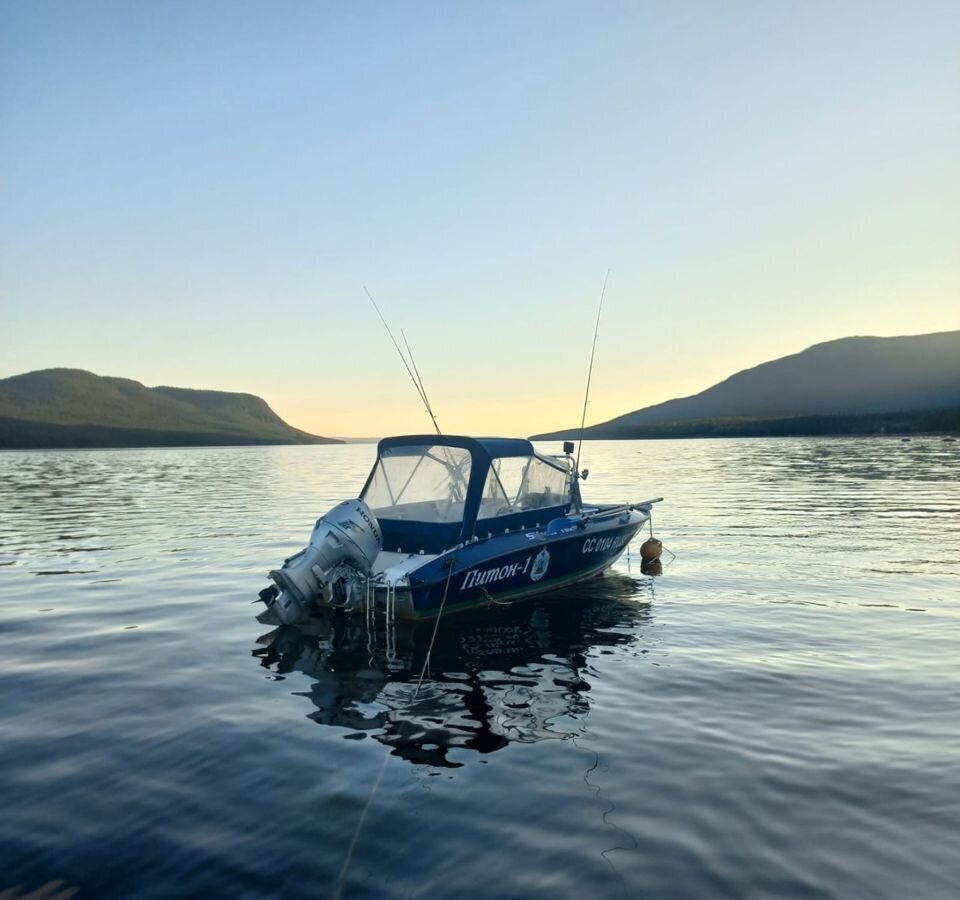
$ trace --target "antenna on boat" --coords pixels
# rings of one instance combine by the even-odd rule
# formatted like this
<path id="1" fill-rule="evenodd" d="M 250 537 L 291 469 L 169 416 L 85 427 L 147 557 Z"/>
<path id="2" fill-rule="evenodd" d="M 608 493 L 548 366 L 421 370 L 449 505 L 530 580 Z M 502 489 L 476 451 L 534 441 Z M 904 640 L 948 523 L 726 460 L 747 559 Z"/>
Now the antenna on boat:
<path id="1" fill-rule="evenodd" d="M 442 434 L 419 376 L 419 371 L 415 376 L 416 366 L 407 343 L 407 350 L 410 355 L 409 364 L 394 336 L 379 307 L 367 287 L 363 284 L 363 289 L 381 320 L 394 346 L 424 405 L 426 411 L 430 417 L 437 434 Z M 401 330 L 405 345 L 407 339 Z M 410 368 L 413 363 L 413 369 Z"/>
<path id="2" fill-rule="evenodd" d="M 610 269 L 608 267 L 603 284 L 599 301 L 587 378 L 585 394 L 574 471 L 579 478 L 579 461 L 585 425 L 585 419 L 589 397 L 596 346 L 604 298 L 610 273 Z"/>

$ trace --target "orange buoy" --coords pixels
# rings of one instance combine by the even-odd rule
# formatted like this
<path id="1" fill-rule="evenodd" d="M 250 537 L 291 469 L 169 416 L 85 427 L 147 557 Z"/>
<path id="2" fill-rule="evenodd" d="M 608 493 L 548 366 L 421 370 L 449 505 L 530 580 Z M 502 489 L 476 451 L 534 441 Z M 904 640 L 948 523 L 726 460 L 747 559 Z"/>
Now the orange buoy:
<path id="1" fill-rule="evenodd" d="M 641 545 L 640 550 L 641 557 L 644 562 L 651 562 L 660 558 L 663 549 L 661 541 L 651 536 Z"/>

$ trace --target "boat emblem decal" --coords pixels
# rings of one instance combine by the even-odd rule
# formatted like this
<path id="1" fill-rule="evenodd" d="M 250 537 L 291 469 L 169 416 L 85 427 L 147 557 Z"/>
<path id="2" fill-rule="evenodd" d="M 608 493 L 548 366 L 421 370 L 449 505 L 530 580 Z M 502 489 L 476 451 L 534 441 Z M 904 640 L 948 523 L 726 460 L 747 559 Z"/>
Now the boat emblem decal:
<path id="1" fill-rule="evenodd" d="M 535 558 L 533 567 L 530 574 L 531 580 L 535 582 L 541 580 L 546 573 L 549 565 L 550 555 L 548 550 L 544 547 Z"/>

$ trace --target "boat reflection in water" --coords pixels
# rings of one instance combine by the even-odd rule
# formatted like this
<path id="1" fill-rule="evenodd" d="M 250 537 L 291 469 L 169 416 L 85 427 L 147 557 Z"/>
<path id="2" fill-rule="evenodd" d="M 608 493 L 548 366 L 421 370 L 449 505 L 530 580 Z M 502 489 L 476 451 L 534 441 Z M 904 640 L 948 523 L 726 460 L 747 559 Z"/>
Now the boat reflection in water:
<path id="1" fill-rule="evenodd" d="M 308 625 L 282 626 L 260 638 L 254 653 L 263 666 L 281 675 L 298 670 L 314 680 L 306 695 L 317 709 L 308 716 L 319 724 L 345 729 L 345 737 L 358 739 L 369 735 L 413 763 L 446 766 L 463 765 L 448 755 L 452 749 L 491 753 L 510 743 L 560 739 L 583 733 L 588 706 L 590 659 L 599 650 L 637 644 L 644 626 L 652 621 L 653 580 L 609 573 L 578 586 L 553 593 L 546 599 L 482 609 L 441 620 L 422 686 L 416 690 L 433 632 L 433 623 L 397 622 L 388 635 L 381 627 L 369 628 L 363 618 L 342 616 L 313 618 Z"/>

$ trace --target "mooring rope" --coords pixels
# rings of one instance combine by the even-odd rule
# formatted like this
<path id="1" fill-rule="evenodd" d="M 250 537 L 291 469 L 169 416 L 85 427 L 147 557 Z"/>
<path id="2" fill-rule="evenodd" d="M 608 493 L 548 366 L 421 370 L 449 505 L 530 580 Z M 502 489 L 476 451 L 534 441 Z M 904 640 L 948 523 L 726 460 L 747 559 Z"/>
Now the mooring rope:
<path id="1" fill-rule="evenodd" d="M 349 846 L 345 855 L 331 900 L 340 900 L 343 894 L 348 873 L 357 844 L 373 799 L 378 789 L 390 757 L 389 752 L 385 756 L 362 811 Z"/>
<path id="2" fill-rule="evenodd" d="M 349 870 L 357 844 L 374 797 L 378 789 L 390 757 L 389 754 L 385 756 L 365 803 L 343 862 L 331 900 L 340 900 L 343 894 Z M 416 699 L 429 664 L 438 629 L 440 618 L 444 608 L 455 563 L 455 558 L 450 558 L 447 562 L 449 569 L 442 599 L 437 615 L 431 639 L 414 695 Z"/>
<path id="3" fill-rule="evenodd" d="M 431 640 L 424 661 L 414 694 L 414 699 L 418 698 L 417 697 L 430 662 L 432 651 L 437 634 L 440 620 L 445 604 L 455 562 L 455 557 L 451 557 L 446 561 L 449 568 L 442 599 L 436 618 Z"/>
<path id="4" fill-rule="evenodd" d="M 367 798 L 343 861 L 334 891 L 332 895 L 332 900 L 340 900 L 343 894 L 349 870 L 357 844 L 374 797 L 380 785 L 385 770 L 390 758 L 389 753 L 384 758 Z M 432 651 L 437 634 L 440 618 L 444 608 L 455 563 L 455 558 L 450 558 L 447 562 L 449 569 L 442 599 L 436 619 L 431 639 L 414 695 L 416 699 L 431 658 Z"/>

